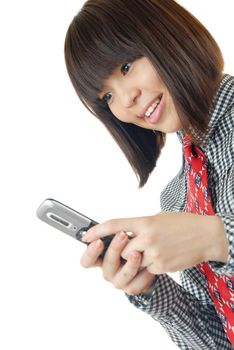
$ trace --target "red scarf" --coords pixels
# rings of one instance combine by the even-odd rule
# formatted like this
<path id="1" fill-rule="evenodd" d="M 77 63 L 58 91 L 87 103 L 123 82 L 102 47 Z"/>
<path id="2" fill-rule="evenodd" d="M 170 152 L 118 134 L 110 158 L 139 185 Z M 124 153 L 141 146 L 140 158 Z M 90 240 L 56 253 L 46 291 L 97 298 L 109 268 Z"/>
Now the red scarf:
<path id="1" fill-rule="evenodd" d="M 186 212 L 195 213 L 201 215 L 215 215 L 215 212 L 212 206 L 210 193 L 208 187 L 207 165 L 206 158 L 203 152 L 200 148 L 193 145 L 189 136 L 184 136 L 184 150 L 187 179 L 187 201 Z M 218 315 L 222 323 L 225 332 L 230 342 L 234 347 L 234 277 L 223 275 L 219 275 L 214 272 L 213 271 L 208 263 L 202 263 L 197 266 L 199 270 L 206 278 L 208 290 L 212 298 Z"/>

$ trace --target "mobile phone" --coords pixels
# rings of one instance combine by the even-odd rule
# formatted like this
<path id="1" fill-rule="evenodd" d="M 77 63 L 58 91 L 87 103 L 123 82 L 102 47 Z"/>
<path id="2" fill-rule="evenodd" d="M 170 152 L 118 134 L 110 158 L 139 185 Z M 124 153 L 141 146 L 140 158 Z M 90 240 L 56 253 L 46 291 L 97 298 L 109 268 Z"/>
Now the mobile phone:
<path id="1" fill-rule="evenodd" d="M 48 198 L 44 200 L 38 208 L 36 213 L 38 218 L 55 228 L 65 233 L 79 241 L 83 243 L 88 244 L 88 243 L 82 241 L 82 237 L 88 229 L 97 224 L 97 222 L 82 214 L 67 206 L 56 200 Z M 104 249 L 100 256 L 103 257 L 111 241 L 115 235 L 114 234 L 100 239 L 104 242 Z"/>

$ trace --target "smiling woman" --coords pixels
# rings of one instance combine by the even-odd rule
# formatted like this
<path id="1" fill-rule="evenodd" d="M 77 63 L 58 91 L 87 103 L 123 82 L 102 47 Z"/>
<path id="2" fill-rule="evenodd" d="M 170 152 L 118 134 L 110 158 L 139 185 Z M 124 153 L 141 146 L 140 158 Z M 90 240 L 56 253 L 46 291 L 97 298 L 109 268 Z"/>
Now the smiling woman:
<path id="1" fill-rule="evenodd" d="M 87 108 L 103 122 L 115 139 L 125 154 L 135 172 L 139 176 L 140 186 L 144 185 L 155 166 L 165 141 L 165 131 L 163 127 L 159 128 L 152 126 L 156 133 L 152 133 L 133 124 L 127 124 L 117 119 L 105 102 L 99 98 L 104 83 L 118 67 L 144 57 L 152 64 L 151 72 L 158 77 L 168 91 L 167 95 L 176 110 L 184 130 L 191 134 L 195 143 L 201 144 L 202 135 L 206 132 L 209 120 L 208 115 L 212 100 L 220 82 L 223 65 L 222 55 L 215 41 L 201 23 L 174 1 L 144 1 L 136 0 L 133 7 L 131 1 L 118 0 L 114 1 L 102 0 L 89 0 L 84 5 L 81 11 L 74 18 L 67 32 L 65 43 L 65 56 L 68 73 L 78 95 Z M 150 101 L 145 94 L 142 94 L 138 114 Z M 147 129 L 151 128 L 148 123 Z M 145 72 L 141 72 L 142 77 Z"/>
<path id="2" fill-rule="evenodd" d="M 177 346 L 184 350 L 193 349 L 232 349 L 234 344 L 234 317 L 232 306 L 234 275 L 234 202 L 233 198 L 234 128 L 234 77 L 223 73 L 223 57 L 218 45 L 206 28 L 192 15 L 174 0 L 88 0 L 69 26 L 65 42 L 65 56 L 68 73 L 79 97 L 88 110 L 103 122 L 121 148 L 139 179 L 140 186 L 144 185 L 155 166 L 165 142 L 167 133 L 176 132 L 183 149 L 183 160 L 181 169 L 161 193 L 161 212 L 155 215 L 133 218 L 114 219 L 92 227 L 82 239 L 89 244 L 81 259 L 82 267 L 100 267 L 106 280 L 125 292 L 131 303 L 151 316 L 163 326 Z M 103 242 L 99 239 L 113 234 L 114 238 L 102 258 Z M 169 277 L 166 273 L 180 271 L 182 286 Z M 131 241 L 125 232 L 132 232 Z"/>

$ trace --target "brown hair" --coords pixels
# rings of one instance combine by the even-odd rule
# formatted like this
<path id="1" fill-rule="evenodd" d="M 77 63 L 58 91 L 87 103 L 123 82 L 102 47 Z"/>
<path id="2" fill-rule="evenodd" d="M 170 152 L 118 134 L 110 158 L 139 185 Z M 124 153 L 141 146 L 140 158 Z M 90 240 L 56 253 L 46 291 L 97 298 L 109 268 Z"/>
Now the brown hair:
<path id="1" fill-rule="evenodd" d="M 173 99 L 184 131 L 192 136 L 194 143 L 201 145 L 204 137 L 207 133 L 212 101 L 222 78 L 223 60 L 219 47 L 208 31 L 194 16 L 173 0 L 88 0 L 72 21 L 67 32 L 65 42 L 65 60 L 69 76 L 80 99 L 90 112 L 102 121 L 121 148 L 139 179 L 140 186 L 144 185 L 155 166 L 161 150 L 165 143 L 165 134 L 158 131 L 154 132 L 134 125 L 121 122 L 113 115 L 107 105 L 98 96 L 102 88 L 103 82 L 113 71 L 118 66 L 144 56 L 150 60 L 168 89 Z"/>

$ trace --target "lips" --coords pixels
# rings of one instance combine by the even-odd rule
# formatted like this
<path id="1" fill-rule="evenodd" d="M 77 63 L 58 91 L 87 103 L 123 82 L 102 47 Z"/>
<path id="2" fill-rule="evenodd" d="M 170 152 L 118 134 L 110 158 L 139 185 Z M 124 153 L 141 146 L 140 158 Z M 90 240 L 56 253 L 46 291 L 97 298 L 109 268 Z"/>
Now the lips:
<path id="1" fill-rule="evenodd" d="M 152 105 L 153 103 L 157 101 L 157 100 L 162 98 L 162 94 L 157 95 L 159 96 L 153 97 L 155 98 L 151 100 L 145 107 L 141 113 L 140 116 L 141 117 L 143 118 L 147 116 L 145 115 L 148 110 Z"/>
<path id="2" fill-rule="evenodd" d="M 152 111 L 148 117 L 146 115 L 145 118 L 144 118 L 147 123 L 152 124 L 157 124 L 158 122 L 161 118 L 164 112 L 165 108 L 165 100 L 164 95 L 161 95 L 160 100 L 160 101 L 157 105 Z"/>

